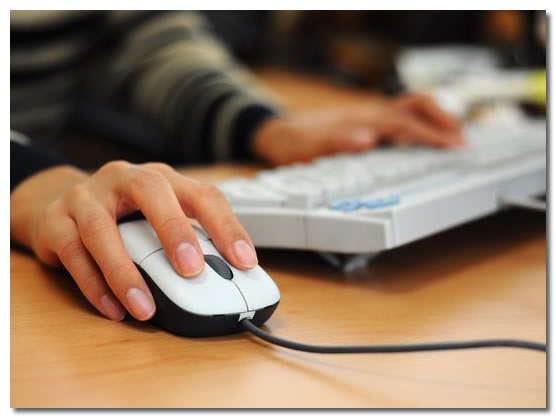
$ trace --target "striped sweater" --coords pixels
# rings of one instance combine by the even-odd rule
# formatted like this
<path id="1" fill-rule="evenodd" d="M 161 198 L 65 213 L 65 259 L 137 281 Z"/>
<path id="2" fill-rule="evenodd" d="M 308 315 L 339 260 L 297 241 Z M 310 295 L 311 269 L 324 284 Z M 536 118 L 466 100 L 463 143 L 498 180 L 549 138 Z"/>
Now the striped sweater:
<path id="1" fill-rule="evenodd" d="M 199 13 L 182 11 L 11 11 L 11 129 L 25 134 L 33 139 L 55 135 L 73 119 L 78 102 L 85 96 L 101 103 L 108 103 L 128 115 L 149 122 L 163 133 L 161 140 L 168 141 L 172 153 L 180 155 L 182 162 L 220 161 L 243 158 L 249 154 L 249 142 L 255 130 L 264 120 L 276 114 L 276 109 L 250 74 L 235 61 L 211 31 L 209 25 Z"/>

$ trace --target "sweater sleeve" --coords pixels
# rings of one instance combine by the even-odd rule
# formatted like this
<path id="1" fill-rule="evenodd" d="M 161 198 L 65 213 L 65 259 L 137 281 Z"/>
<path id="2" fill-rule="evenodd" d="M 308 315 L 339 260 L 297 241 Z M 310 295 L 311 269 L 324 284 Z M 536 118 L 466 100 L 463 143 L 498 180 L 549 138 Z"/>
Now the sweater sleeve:
<path id="1" fill-rule="evenodd" d="M 189 12 L 113 11 L 108 18 L 117 40 L 107 64 L 107 76 L 104 81 L 108 83 L 110 97 L 124 106 L 125 110 L 154 122 L 169 137 L 176 143 L 175 149 L 188 162 L 235 160 L 250 158 L 250 142 L 254 133 L 261 123 L 278 113 L 277 108 L 252 76 L 234 60 L 223 45 L 213 34 L 208 24 L 199 13 Z"/>
<path id="2" fill-rule="evenodd" d="M 11 130 L 10 153 L 10 188 L 11 192 L 19 183 L 40 171 L 54 166 L 61 165 L 70 164 L 70 162 L 61 156 L 53 152 L 34 145 L 24 136 Z"/>

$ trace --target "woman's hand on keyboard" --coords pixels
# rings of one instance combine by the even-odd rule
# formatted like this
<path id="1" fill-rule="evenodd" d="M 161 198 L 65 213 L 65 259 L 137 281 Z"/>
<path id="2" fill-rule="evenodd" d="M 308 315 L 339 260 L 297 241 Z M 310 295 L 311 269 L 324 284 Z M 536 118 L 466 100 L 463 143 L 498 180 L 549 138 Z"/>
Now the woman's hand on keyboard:
<path id="1" fill-rule="evenodd" d="M 156 163 L 137 165 L 119 161 L 106 164 L 91 175 L 68 166 L 59 166 L 44 170 L 30 177 L 16 187 L 11 194 L 11 239 L 31 249 L 41 261 L 50 266 L 65 266 L 86 298 L 104 315 L 114 320 L 121 320 L 127 310 L 138 320 L 148 320 L 154 313 L 155 307 L 148 287 L 126 251 L 116 223 L 119 217 L 139 209 L 150 222 L 176 271 L 184 277 L 196 276 L 203 270 L 205 263 L 196 235 L 187 217 L 196 218 L 207 231 L 220 251 L 231 264 L 240 269 L 252 268 L 258 262 L 252 242 L 232 212 L 225 198 L 218 189 L 179 174 L 167 165 Z"/>
<path id="2" fill-rule="evenodd" d="M 377 100 L 366 105 L 361 105 L 308 112 L 301 112 L 280 118 L 271 119 L 263 124 L 255 135 L 252 146 L 252 150 L 256 156 L 274 165 L 283 165 L 301 161 L 305 162 L 324 155 L 345 152 L 360 152 L 365 151 L 384 141 L 388 141 L 401 144 L 419 143 L 442 148 L 458 146 L 463 143 L 459 122 L 451 116 L 443 111 L 428 96 L 412 94 L 392 99 Z"/>

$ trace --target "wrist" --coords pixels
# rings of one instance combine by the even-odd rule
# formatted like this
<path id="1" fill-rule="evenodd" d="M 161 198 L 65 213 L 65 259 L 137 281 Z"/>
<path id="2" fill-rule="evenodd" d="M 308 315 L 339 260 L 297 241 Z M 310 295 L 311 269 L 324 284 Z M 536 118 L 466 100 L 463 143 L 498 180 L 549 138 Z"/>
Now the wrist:
<path id="1" fill-rule="evenodd" d="M 62 195 L 64 191 L 68 189 L 72 186 L 86 179 L 89 176 L 84 172 L 68 165 L 59 165 L 38 172 L 27 178 L 16 186 L 12 191 L 10 195 L 10 239 L 28 248 L 32 248 L 33 244 L 33 233 L 36 223 L 47 205 Z"/>
<path id="2" fill-rule="evenodd" d="M 254 158 L 252 143 L 256 134 L 264 123 L 276 117 L 275 111 L 263 105 L 252 105 L 241 111 L 234 121 L 230 134 L 230 155 L 221 155 L 217 157 L 223 159 L 230 158 L 236 161 L 242 161 Z"/>
<path id="3" fill-rule="evenodd" d="M 251 146 L 252 153 L 258 158 L 272 164 L 276 164 L 276 153 L 274 150 L 278 147 L 280 139 L 293 135 L 292 129 L 287 121 L 281 117 L 274 117 L 263 122 L 255 133 Z"/>

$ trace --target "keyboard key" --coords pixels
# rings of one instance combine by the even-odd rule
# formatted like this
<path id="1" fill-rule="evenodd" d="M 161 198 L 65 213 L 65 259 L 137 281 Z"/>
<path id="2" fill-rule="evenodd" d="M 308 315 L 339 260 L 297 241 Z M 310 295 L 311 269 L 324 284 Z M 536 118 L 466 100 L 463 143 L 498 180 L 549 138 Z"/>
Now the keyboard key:
<path id="1" fill-rule="evenodd" d="M 232 206 L 241 207 L 279 207 L 285 204 L 287 198 L 284 194 L 277 193 L 267 189 L 248 179 L 238 179 L 232 181 L 220 184 L 219 187 L 229 201 Z"/>
<path id="2" fill-rule="evenodd" d="M 546 156 L 546 121 L 529 121 L 501 126 L 481 124 L 467 125 L 463 128 L 467 143 L 460 148 L 448 150 L 430 148 L 423 145 L 398 146 L 379 146 L 367 152 L 326 156 L 307 163 L 269 169 L 261 172 L 256 177 L 224 182 L 220 187 L 257 245 L 291 248 L 305 248 L 323 251 L 375 251 L 395 246 L 494 211 L 497 206 L 495 192 L 508 190 L 513 180 L 525 175 L 526 182 L 517 184 L 526 193 L 540 193 L 546 191 L 545 178 L 539 170 L 545 170 L 544 163 Z M 396 208 L 396 217 L 390 211 Z"/>
<path id="3" fill-rule="evenodd" d="M 420 145 L 401 147 L 392 146 L 380 147 L 365 153 L 347 153 L 323 157 L 309 163 L 291 165 L 262 171 L 254 178 L 244 179 L 223 183 L 221 188 L 233 206 L 274 207 L 280 208 L 309 209 L 326 206 L 334 210 L 351 211 L 364 207 L 371 209 L 399 204 L 399 197 L 387 196 L 376 199 L 356 200 L 380 189 L 396 190 L 397 194 L 418 193 L 445 186 L 445 182 L 424 180 L 440 175 L 446 171 L 462 175 L 469 171 L 474 173 L 478 170 L 490 170 L 524 155 L 544 152 L 546 145 L 546 123 L 531 122 L 512 126 L 496 126 L 483 124 L 467 125 L 464 130 L 468 141 L 463 148 L 452 150 L 439 150 Z M 406 182 L 414 184 L 415 179 L 420 187 L 407 187 Z M 419 182 L 420 177 L 425 181 L 424 185 Z M 398 184 L 406 188 L 398 188 Z"/>

